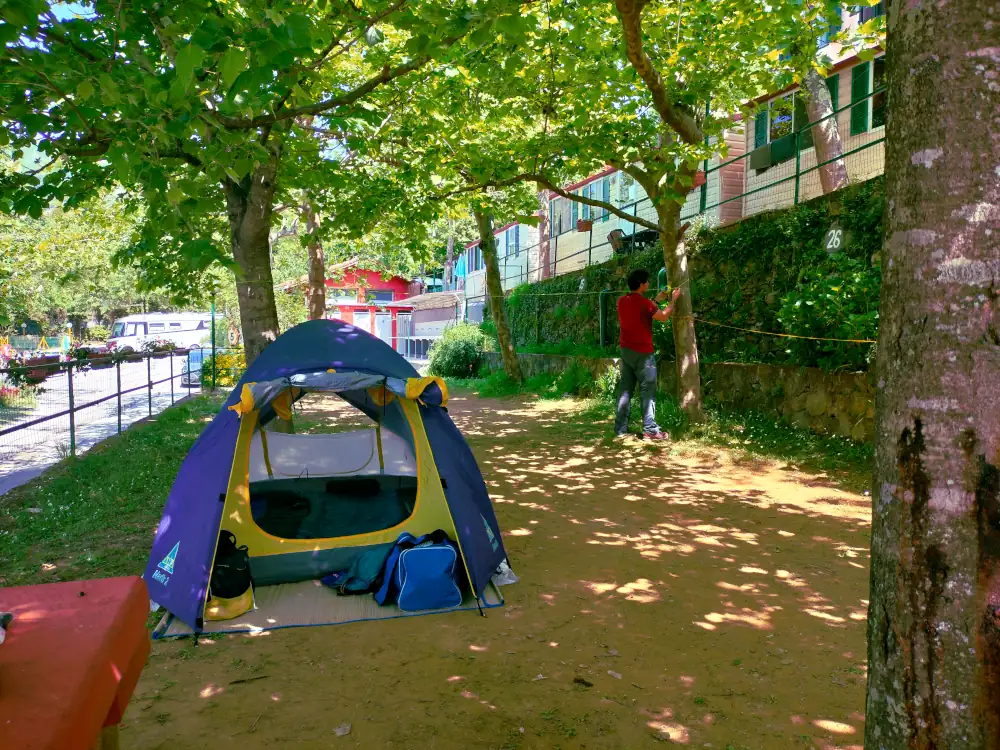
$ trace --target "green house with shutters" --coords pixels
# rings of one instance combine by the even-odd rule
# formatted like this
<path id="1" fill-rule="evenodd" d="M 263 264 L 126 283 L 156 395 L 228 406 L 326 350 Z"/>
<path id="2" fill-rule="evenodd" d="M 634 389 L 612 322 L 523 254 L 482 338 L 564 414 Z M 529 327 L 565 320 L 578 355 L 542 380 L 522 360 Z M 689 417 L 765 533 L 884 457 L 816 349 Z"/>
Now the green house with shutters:
<path id="1" fill-rule="evenodd" d="M 822 195 L 813 135 L 818 123 L 809 121 L 803 96 L 797 85 L 757 100 L 758 109 L 746 134 L 745 185 L 743 200 L 743 216 L 750 216 L 764 211 L 784 208 Z M 822 40 L 822 52 L 834 63 L 826 80 L 831 97 L 843 149 L 845 165 L 851 182 L 861 182 L 884 173 L 884 133 L 886 107 L 884 50 L 870 49 L 858 54 L 854 49 Z M 885 14 L 885 0 L 874 6 L 849 6 L 842 9 L 841 24 L 846 30 L 863 24 Z M 827 39 L 841 29 L 837 25 L 826 35 Z"/>

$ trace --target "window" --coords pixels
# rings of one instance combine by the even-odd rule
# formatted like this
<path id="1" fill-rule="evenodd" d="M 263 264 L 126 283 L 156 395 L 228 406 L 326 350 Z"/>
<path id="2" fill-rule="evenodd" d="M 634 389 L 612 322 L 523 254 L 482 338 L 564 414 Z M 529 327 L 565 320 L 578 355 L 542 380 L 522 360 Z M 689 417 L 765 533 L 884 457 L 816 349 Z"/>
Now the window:
<path id="1" fill-rule="evenodd" d="M 369 290 L 366 294 L 366 300 L 371 303 L 372 302 L 376 303 L 393 302 L 393 292 L 390 290 Z"/>
<path id="2" fill-rule="evenodd" d="M 124 327 L 124 332 L 122 335 L 127 337 L 132 336 L 140 336 L 145 335 L 146 331 L 145 323 L 127 323 Z"/>
<path id="3" fill-rule="evenodd" d="M 865 62 L 852 68 L 851 103 L 852 103 L 850 132 L 852 136 L 860 135 L 885 125 L 886 96 L 884 91 L 885 81 L 885 57 L 879 57 L 870 62 Z"/>
<path id="4" fill-rule="evenodd" d="M 793 129 L 794 95 L 788 95 L 772 101 L 768 105 L 769 120 L 768 131 L 768 141 L 773 142 L 791 133 Z"/>
<path id="5" fill-rule="evenodd" d="M 583 197 L 606 202 L 610 202 L 610 177 L 605 177 L 599 180 L 596 180 L 584 186 L 580 192 Z M 608 217 L 607 209 L 581 204 L 582 218 L 597 221 L 606 221 Z"/>
<path id="6" fill-rule="evenodd" d="M 885 5 L 885 0 L 881 0 L 879 3 L 873 6 L 858 6 L 859 23 L 864 23 L 884 15 L 886 10 Z"/>
<path id="7" fill-rule="evenodd" d="M 484 267 L 483 256 L 479 245 L 478 244 L 466 251 L 467 259 L 467 273 L 473 273 L 480 270 Z"/>
<path id="8" fill-rule="evenodd" d="M 519 254 L 519 227 L 515 226 L 505 231 L 503 241 L 505 259 L 513 258 L 517 258 Z"/>
<path id="9" fill-rule="evenodd" d="M 621 204 L 627 204 L 633 200 L 632 193 L 632 188 L 635 182 L 634 178 L 623 172 L 618 172 L 618 202 Z"/>
<path id="10" fill-rule="evenodd" d="M 125 324 L 121 322 L 116 322 L 113 327 L 112 332 L 112 337 L 116 338 L 124 335 Z"/>
<path id="11" fill-rule="evenodd" d="M 358 290 L 355 288 L 332 288 L 327 296 L 327 306 L 335 306 L 345 304 L 357 304 Z"/>
<path id="12" fill-rule="evenodd" d="M 181 329 L 182 324 L 178 322 L 174 323 L 169 323 L 169 328 L 172 329 Z"/>
<path id="13" fill-rule="evenodd" d="M 818 41 L 818 47 L 821 49 L 829 45 L 833 39 L 840 31 L 842 27 L 842 20 L 839 14 L 830 21 L 828 30 L 821 35 Z"/>
<path id="14" fill-rule="evenodd" d="M 550 214 L 551 236 L 556 236 L 574 229 L 577 216 L 577 203 L 569 199 L 560 197 L 550 200 Z"/>
<path id="15" fill-rule="evenodd" d="M 163 332 L 165 329 L 165 323 L 149 323 L 149 329 L 150 333 L 154 333 Z"/>
<path id="16" fill-rule="evenodd" d="M 813 128 L 807 127 L 810 123 L 804 95 L 797 91 L 771 101 L 766 108 L 757 114 L 755 124 L 755 149 L 780 139 L 794 132 L 800 132 L 798 143 L 801 150 L 806 150 L 813 147 Z M 825 79 L 834 112 L 838 107 L 839 73 Z M 781 159 L 772 159 L 772 164 L 788 158 L 782 150 Z M 791 144 L 791 154 L 794 155 L 794 144 Z"/>

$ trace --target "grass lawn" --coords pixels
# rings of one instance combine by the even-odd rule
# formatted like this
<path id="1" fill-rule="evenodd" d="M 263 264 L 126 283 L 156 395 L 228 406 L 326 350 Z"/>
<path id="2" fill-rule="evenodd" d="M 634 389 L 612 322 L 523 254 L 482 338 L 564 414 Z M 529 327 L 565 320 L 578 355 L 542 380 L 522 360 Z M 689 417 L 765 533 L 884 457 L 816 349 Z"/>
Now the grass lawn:
<path id="1" fill-rule="evenodd" d="M 11 586 L 87 578 L 142 574 L 163 505 L 181 462 L 196 438 L 221 407 L 218 399 L 201 395 L 169 409 L 96 446 L 82 457 L 64 460 L 33 481 L 0 497 L 0 585 Z"/>

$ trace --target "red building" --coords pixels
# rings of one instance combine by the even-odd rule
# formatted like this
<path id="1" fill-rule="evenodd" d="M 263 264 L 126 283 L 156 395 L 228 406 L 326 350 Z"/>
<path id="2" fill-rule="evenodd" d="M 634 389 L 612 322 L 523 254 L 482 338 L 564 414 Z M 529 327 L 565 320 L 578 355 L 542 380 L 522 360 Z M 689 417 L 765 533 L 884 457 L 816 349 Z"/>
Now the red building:
<path id="1" fill-rule="evenodd" d="M 342 320 L 377 336 L 395 348 L 397 336 L 406 335 L 411 308 L 407 306 L 387 307 L 389 303 L 398 302 L 409 297 L 409 280 L 396 276 L 385 280 L 379 272 L 357 267 L 357 258 L 327 267 L 326 318 Z M 287 289 L 307 286 L 307 278 L 303 277 L 286 286 Z M 404 322 L 404 331 L 399 331 L 400 317 Z"/>

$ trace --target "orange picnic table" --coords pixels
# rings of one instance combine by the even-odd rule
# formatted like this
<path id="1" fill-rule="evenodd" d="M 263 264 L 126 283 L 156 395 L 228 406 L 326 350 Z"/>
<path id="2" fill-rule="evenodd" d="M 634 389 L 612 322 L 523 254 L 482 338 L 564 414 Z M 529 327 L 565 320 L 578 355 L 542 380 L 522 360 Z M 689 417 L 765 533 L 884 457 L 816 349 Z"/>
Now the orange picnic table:
<path id="1" fill-rule="evenodd" d="M 145 624 L 149 609 L 148 589 L 140 577 L 124 577 L 0 589 L 0 610 L 14 613 L 4 644 L 0 644 L 0 748 L 27 750 L 117 750 L 117 728 L 148 656 L 151 644 Z"/>

